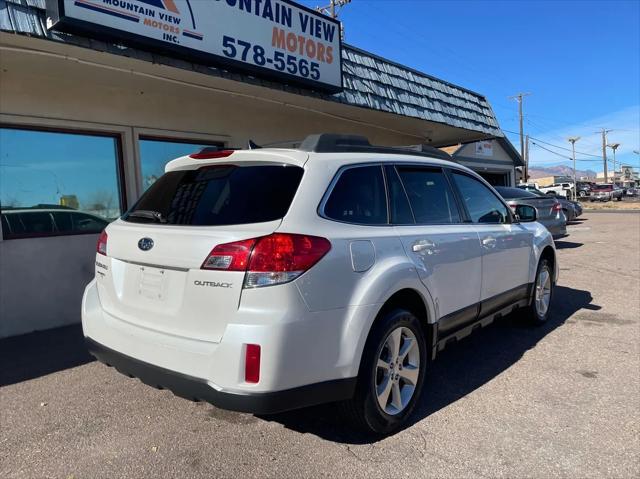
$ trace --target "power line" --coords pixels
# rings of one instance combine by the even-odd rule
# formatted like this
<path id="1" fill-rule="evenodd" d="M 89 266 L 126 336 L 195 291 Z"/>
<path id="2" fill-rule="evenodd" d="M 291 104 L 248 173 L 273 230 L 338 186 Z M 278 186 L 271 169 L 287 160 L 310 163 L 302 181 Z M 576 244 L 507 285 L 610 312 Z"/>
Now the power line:
<path id="1" fill-rule="evenodd" d="M 557 129 L 551 129 L 541 124 L 536 121 L 530 120 L 529 115 L 524 119 L 529 125 L 534 127 L 542 136 L 553 138 L 555 142 L 557 140 L 562 142 L 566 141 L 566 138 L 559 135 L 560 134 L 553 135 L 548 132 L 551 131 L 557 131 Z M 600 144 L 596 144 L 588 140 L 584 140 L 584 138 L 580 138 L 583 140 L 582 143 L 590 147 L 595 148 L 599 148 Z"/>
<path id="2" fill-rule="evenodd" d="M 563 154 L 557 152 L 547 148 L 537 143 L 531 139 L 531 143 L 539 148 L 540 148 L 555 155 L 567 160 L 572 161 L 573 159 L 572 157 L 563 155 Z M 576 158 L 576 161 L 580 161 L 599 162 L 603 160 L 599 159 L 590 159 Z"/>
<path id="3" fill-rule="evenodd" d="M 539 142 L 550 146 L 568 151 L 572 151 L 572 150 L 566 147 L 561 146 L 550 143 L 530 136 L 530 140 L 535 140 Z M 584 152 L 576 151 L 576 153 L 581 155 L 594 157 L 597 158 L 601 159 L 603 157 L 600 155 L 596 155 Z M 520 133 L 514 131 L 506 130 L 503 129 L 502 131 L 513 134 L 513 135 L 517 135 Z"/>

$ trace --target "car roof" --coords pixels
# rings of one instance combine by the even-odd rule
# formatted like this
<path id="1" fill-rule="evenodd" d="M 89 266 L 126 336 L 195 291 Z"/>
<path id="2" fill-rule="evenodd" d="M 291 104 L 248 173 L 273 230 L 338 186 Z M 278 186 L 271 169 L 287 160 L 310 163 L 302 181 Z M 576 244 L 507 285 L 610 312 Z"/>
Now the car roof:
<path id="1" fill-rule="evenodd" d="M 242 150 L 235 150 L 223 157 L 206 159 L 196 159 L 191 156 L 183 156 L 168 163 L 165 168 L 166 172 L 177 170 L 193 169 L 208 165 L 244 163 L 253 162 L 257 165 L 267 163 L 284 163 L 303 167 L 309 162 L 321 161 L 331 166 L 370 162 L 409 163 L 426 164 L 453 167 L 460 167 L 461 165 L 452 161 L 452 157 L 447 153 L 429 145 L 416 145 L 392 147 L 371 145 L 368 139 L 361 136 L 323 133 L 308 136 L 297 149 L 289 148 L 261 148 L 253 142 L 249 142 L 250 149 Z M 214 156 L 217 151 L 210 147 L 206 151 Z M 471 171 L 463 166 L 463 170 Z"/>
<path id="2" fill-rule="evenodd" d="M 290 164 L 296 166 L 303 167 L 308 163 L 322 162 L 328 166 L 340 166 L 349 164 L 372 163 L 388 163 L 425 164 L 437 166 L 458 168 L 467 171 L 472 171 L 458 163 L 421 154 L 417 154 L 373 151 L 369 152 L 326 152 L 309 152 L 293 149 L 262 148 L 253 150 L 236 150 L 227 157 L 204 160 L 193 159 L 189 156 L 184 156 L 171 161 L 165 167 L 166 172 L 178 170 L 193 169 L 204 166 L 242 163 L 246 165 L 247 163 L 258 165 L 268 163 Z"/>

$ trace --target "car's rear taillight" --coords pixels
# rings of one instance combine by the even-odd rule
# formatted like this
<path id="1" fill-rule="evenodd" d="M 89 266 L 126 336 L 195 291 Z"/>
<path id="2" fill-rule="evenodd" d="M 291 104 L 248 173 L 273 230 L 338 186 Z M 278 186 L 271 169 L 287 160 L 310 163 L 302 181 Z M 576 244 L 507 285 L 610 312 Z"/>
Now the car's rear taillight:
<path id="1" fill-rule="evenodd" d="M 283 233 L 275 233 L 268 236 L 219 245 L 214 248 L 202 265 L 202 269 L 234 271 L 247 271 L 244 288 L 252 288 L 280 284 L 292 281 L 317 263 L 331 249 L 331 244 L 327 239 L 314 236 Z"/>
<path id="2" fill-rule="evenodd" d="M 257 239 L 249 239 L 230 243 L 217 245 L 211 252 L 202 265 L 202 269 L 237 271 L 246 271 L 249 257 Z"/>
<path id="3" fill-rule="evenodd" d="M 105 255 L 106 257 L 107 251 L 107 243 L 108 237 L 107 232 L 103 230 L 99 236 L 96 249 L 98 254 Z"/>
<path id="4" fill-rule="evenodd" d="M 562 210 L 562 207 L 560 203 L 556 203 L 552 206 L 551 211 L 554 212 L 558 212 Z"/>

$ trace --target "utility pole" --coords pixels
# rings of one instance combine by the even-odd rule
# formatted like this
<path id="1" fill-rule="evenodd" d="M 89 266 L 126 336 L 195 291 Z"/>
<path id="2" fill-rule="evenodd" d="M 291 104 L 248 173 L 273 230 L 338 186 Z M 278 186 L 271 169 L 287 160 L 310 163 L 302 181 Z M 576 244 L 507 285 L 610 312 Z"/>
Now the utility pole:
<path id="1" fill-rule="evenodd" d="M 582 137 L 569 137 L 568 140 L 572 145 L 573 170 L 574 195 L 574 200 L 578 201 L 577 200 L 577 189 L 576 168 L 575 145 L 575 143 Z"/>
<path id="2" fill-rule="evenodd" d="M 620 143 L 613 143 L 606 145 L 609 147 L 613 150 L 613 183 L 615 186 L 616 178 L 616 151 L 617 149 L 620 145 Z"/>
<path id="3" fill-rule="evenodd" d="M 604 183 L 608 183 L 608 176 L 607 157 L 607 153 L 606 149 L 607 145 L 607 141 L 606 137 L 608 132 L 613 131 L 611 130 L 607 130 L 603 127 L 601 132 L 602 138 L 602 150 L 604 169 L 603 174 L 604 172 Z"/>
<path id="4" fill-rule="evenodd" d="M 524 150 L 524 155 L 523 159 L 524 167 L 524 177 L 525 183 L 528 183 L 529 175 L 529 135 L 526 135 L 526 138 Z"/>
<path id="5" fill-rule="evenodd" d="M 514 99 L 518 102 L 519 118 L 520 142 L 520 152 L 524 162 L 525 162 L 525 181 L 529 180 L 527 176 L 528 170 L 528 166 L 525 157 L 524 133 L 523 122 L 523 98 L 530 95 L 530 93 L 519 93 L 509 98 Z"/>
<path id="6" fill-rule="evenodd" d="M 316 7 L 316 10 L 320 12 L 328 15 L 332 18 L 336 19 L 338 15 L 336 7 L 340 8 L 351 2 L 351 0 L 330 0 L 329 5 L 324 7 Z"/>

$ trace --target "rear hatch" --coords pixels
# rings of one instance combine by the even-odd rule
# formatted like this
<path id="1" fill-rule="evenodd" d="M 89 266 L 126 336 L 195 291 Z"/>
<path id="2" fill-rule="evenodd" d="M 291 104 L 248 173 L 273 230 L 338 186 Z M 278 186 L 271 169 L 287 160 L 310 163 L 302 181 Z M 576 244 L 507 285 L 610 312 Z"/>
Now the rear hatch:
<path id="1" fill-rule="evenodd" d="M 524 202 L 536 208 L 538 212 L 538 220 L 546 220 L 557 219 L 561 213 L 561 208 L 558 201 L 554 197 L 539 196 L 534 197 L 529 197 L 523 198 Z"/>
<path id="2" fill-rule="evenodd" d="M 131 210 L 107 229 L 106 257 L 99 254 L 97 268 L 98 293 L 104 310 L 118 319 L 143 327 L 179 336 L 219 343 L 229 318 L 238 310 L 245 275 L 243 271 L 213 271 L 200 268 L 216 245 L 272 234 L 278 228 L 290 205 L 298 187 L 303 171 L 300 166 L 265 163 L 257 165 L 253 163 L 218 165 L 166 173 L 145 193 Z"/>

